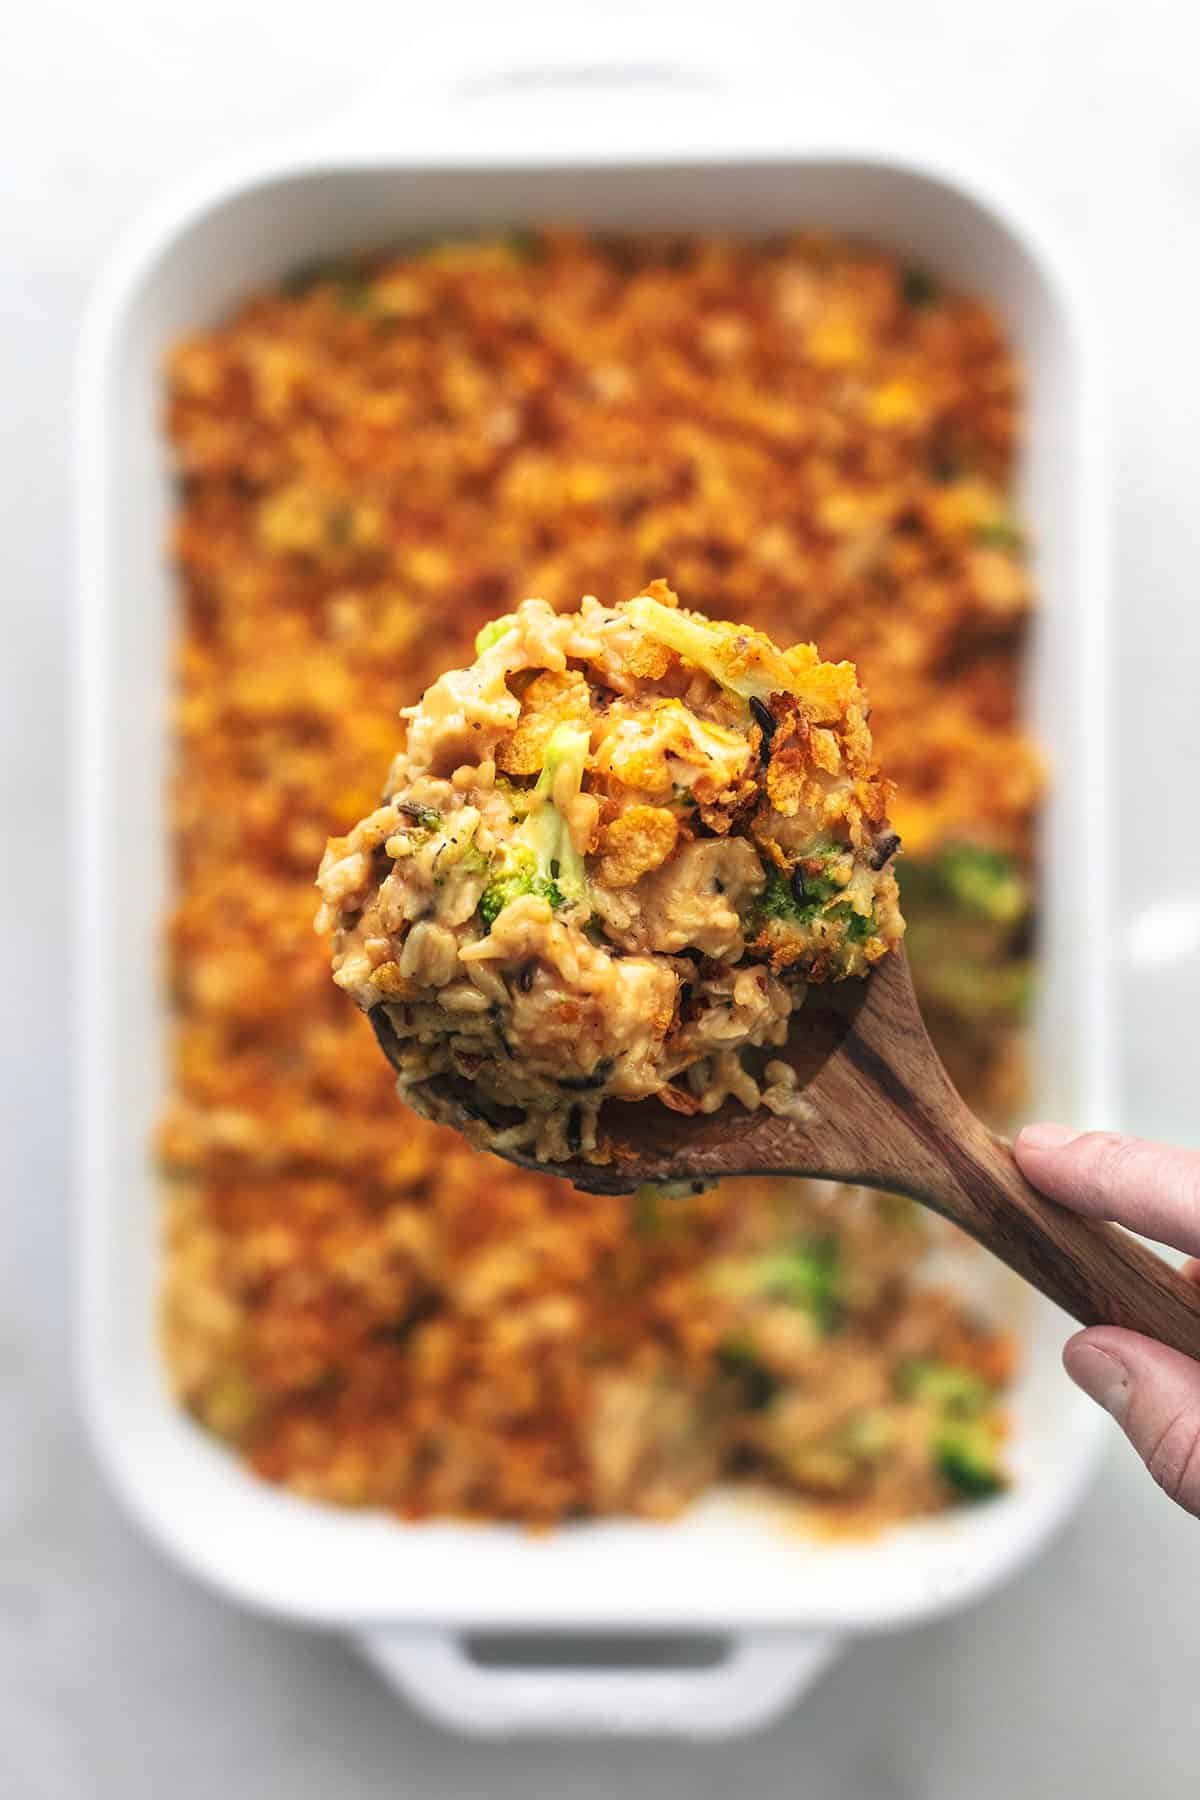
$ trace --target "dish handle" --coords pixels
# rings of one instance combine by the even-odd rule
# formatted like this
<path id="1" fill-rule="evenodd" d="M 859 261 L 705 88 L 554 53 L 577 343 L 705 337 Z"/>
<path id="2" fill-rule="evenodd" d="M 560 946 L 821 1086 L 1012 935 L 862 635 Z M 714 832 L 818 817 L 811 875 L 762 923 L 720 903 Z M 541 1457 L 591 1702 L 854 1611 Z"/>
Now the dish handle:
<path id="1" fill-rule="evenodd" d="M 668 141 L 688 136 L 689 120 L 695 122 L 698 141 L 709 142 L 724 99 L 761 88 L 769 72 L 745 33 L 728 29 L 718 22 L 605 14 L 602 30 L 589 18 L 560 13 L 532 20 L 498 12 L 494 28 L 484 19 L 474 22 L 469 35 L 448 30 L 426 34 L 413 53 L 372 80 L 331 128 L 340 147 L 390 149 L 416 141 L 424 157 L 470 149 L 478 131 L 483 131 L 492 159 L 508 149 L 563 153 L 575 146 L 620 158 L 623 134 L 636 119 L 639 141 L 650 131 Z"/>
<path id="2" fill-rule="evenodd" d="M 833 1635 L 753 1632 L 721 1639 L 716 1660 L 692 1666 L 645 1653 L 635 1637 L 622 1638 L 620 1650 L 587 1660 L 581 1653 L 602 1641 L 582 1635 L 498 1635 L 486 1660 L 463 1635 L 435 1629 L 381 1628 L 355 1634 L 358 1647 L 383 1678 L 428 1717 L 455 1731 L 480 1738 L 528 1735 L 653 1736 L 717 1739 L 764 1728 L 798 1700 L 842 1650 L 842 1640 Z"/>

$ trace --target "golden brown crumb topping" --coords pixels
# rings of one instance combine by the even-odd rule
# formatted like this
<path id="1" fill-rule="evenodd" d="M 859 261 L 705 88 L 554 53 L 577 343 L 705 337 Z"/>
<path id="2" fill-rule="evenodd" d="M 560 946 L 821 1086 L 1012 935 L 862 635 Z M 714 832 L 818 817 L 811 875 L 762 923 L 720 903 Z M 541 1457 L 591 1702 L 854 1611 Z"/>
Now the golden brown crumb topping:
<path id="1" fill-rule="evenodd" d="M 829 1502 L 844 1519 L 901 1517 L 949 1503 L 926 1402 L 899 1393 L 903 1369 L 931 1358 L 973 1370 L 993 1397 L 1006 1376 L 1005 1343 L 917 1284 L 924 1228 L 877 1198 L 736 1183 L 686 1204 L 576 1197 L 562 1182 L 523 1174 L 416 1118 L 398 1135 L 391 1077 L 366 1023 L 329 982 L 326 950 L 311 931 L 312 871 L 328 836 L 370 812 L 396 739 L 396 701 L 470 658 L 475 632 L 531 589 L 561 608 L 585 593 L 632 596 L 663 570 L 694 606 L 854 661 L 877 696 L 870 723 L 880 759 L 896 782 L 910 953 L 940 1048 L 978 1106 L 1002 1111 L 1017 1082 L 1029 833 L 1041 777 L 1017 718 L 1022 635 L 1032 596 L 1011 494 L 1019 379 L 995 318 L 972 298 L 935 290 L 885 254 L 810 235 L 765 244 L 709 239 L 603 241 L 556 231 L 521 240 L 453 244 L 310 271 L 177 346 L 170 363 L 168 428 L 181 487 L 174 536 L 183 607 L 176 690 L 175 1080 L 161 1141 L 170 1179 L 164 1324 L 172 1379 L 189 1408 L 270 1478 L 329 1501 L 543 1520 L 602 1510 L 676 1511 L 717 1471 L 766 1470 L 784 1491 Z M 670 797 L 657 792 L 611 846 L 629 876 L 665 840 Z M 513 778 L 531 777 L 541 746 L 514 746 Z M 745 1260 L 736 1296 L 710 1270 Z M 796 1409 L 803 1389 L 828 1396 L 828 1409 Z"/>

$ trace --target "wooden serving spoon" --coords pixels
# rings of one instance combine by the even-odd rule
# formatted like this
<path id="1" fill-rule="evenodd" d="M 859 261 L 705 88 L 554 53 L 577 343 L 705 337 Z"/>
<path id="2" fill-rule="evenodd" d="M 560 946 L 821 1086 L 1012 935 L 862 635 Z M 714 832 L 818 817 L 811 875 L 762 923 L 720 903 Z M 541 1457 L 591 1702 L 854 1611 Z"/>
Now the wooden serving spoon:
<path id="1" fill-rule="evenodd" d="M 602 1194 L 631 1191 L 643 1183 L 703 1183 L 738 1175 L 816 1176 L 909 1195 L 951 1220 L 1083 1324 L 1112 1324 L 1134 1329 L 1200 1359 L 1200 1288 L 1121 1228 L 1075 1215 L 1038 1193 L 1020 1174 L 1008 1142 L 987 1129 L 967 1108 L 944 1070 L 924 1027 L 904 953 L 894 951 L 866 978 L 810 987 L 782 1056 L 795 1067 L 803 1106 L 793 1118 L 728 1102 L 713 1114 L 679 1115 L 655 1100 L 606 1103 L 602 1121 L 614 1154 L 610 1163 L 520 1161 Z M 441 1080 L 437 1090 L 448 1118 L 480 1117 L 478 1098 L 468 1086 Z"/>

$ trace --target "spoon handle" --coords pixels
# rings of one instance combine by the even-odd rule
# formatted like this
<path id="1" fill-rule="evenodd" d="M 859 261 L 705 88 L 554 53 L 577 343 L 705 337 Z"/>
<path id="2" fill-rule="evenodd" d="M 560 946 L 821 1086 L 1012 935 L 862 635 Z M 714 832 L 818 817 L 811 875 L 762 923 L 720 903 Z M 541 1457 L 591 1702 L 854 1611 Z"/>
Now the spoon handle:
<path id="1" fill-rule="evenodd" d="M 960 1128 L 941 1142 L 940 1169 L 927 1165 L 909 1191 L 964 1228 L 970 1235 L 1084 1325 L 1109 1324 L 1133 1329 L 1193 1358 L 1200 1359 L 1200 1288 L 1138 1239 L 1117 1226 L 1076 1215 L 1037 1192 L 1022 1176 L 1007 1140 L 987 1130 L 965 1110 Z"/>

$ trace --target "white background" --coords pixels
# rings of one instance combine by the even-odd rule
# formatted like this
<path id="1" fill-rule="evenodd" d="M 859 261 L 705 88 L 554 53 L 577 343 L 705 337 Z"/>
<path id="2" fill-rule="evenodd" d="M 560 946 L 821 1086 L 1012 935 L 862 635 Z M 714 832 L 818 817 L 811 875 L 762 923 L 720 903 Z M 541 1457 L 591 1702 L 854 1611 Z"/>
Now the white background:
<path id="1" fill-rule="evenodd" d="M 0 22 L 0 647 L 1 937 L 8 961 L 0 1050 L 0 1791 L 16 1800 L 351 1800 L 371 1793 L 463 1800 L 481 1796 L 814 1796 L 818 1800 L 990 1800 L 1195 1795 L 1200 1756 L 1200 1526 L 1172 1511 L 1122 1448 L 1074 1528 L 1033 1571 L 965 1617 L 854 1650 L 786 1722 L 751 1742 L 707 1748 L 538 1744 L 498 1750 L 456 1742 L 410 1714 L 338 1641 L 301 1635 L 236 1614 L 162 1565 L 115 1510 L 84 1445 L 70 1381 L 66 1046 L 72 1026 L 67 907 L 78 879 L 65 836 L 72 355 L 81 308 L 98 263 L 141 206 L 214 153 L 323 120 L 388 63 L 420 60 L 423 8 L 365 0 L 276 3 L 43 0 Z M 1062 0 L 795 0 L 781 12 L 743 0 L 722 15 L 783 72 L 798 110 L 820 122 L 945 140 L 1028 191 L 1085 271 L 1108 339 L 1116 459 L 1120 881 L 1124 917 L 1169 894 L 1200 894 L 1196 735 L 1200 684 L 1200 22 L 1187 0 L 1081 5 Z M 1200 954 L 1179 970 L 1126 977 L 1122 1036 L 1127 1114 L 1133 1125 L 1197 1141 L 1193 1090 Z M 436 16 L 472 40 L 475 17 L 502 27 L 505 9 L 445 4 Z M 704 15 L 679 11 L 684 42 Z"/>

